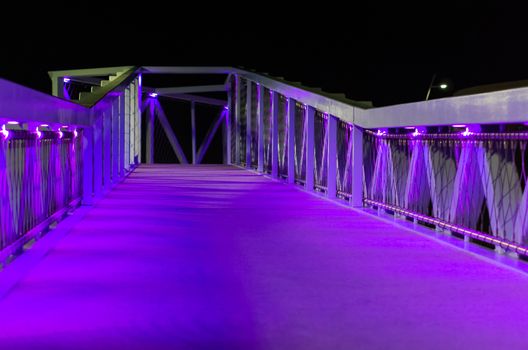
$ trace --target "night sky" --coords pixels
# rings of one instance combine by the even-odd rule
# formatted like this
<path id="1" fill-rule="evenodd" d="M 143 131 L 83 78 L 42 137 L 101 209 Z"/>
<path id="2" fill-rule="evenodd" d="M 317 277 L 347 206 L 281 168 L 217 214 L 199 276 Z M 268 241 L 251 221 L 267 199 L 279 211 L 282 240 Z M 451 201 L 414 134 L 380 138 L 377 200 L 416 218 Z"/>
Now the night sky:
<path id="1" fill-rule="evenodd" d="M 161 5 L 150 8 L 121 10 L 106 8 L 83 16 L 67 10 L 54 15 L 59 18 L 54 21 L 48 16 L 41 16 L 37 22 L 17 23 L 18 27 L 31 24 L 34 28 L 26 34 L 12 26 L 3 31 L 0 76 L 43 91 L 50 91 L 50 82 L 46 74 L 47 70 L 118 65 L 229 65 L 255 69 L 332 92 L 343 92 L 351 99 L 372 101 L 377 106 L 423 100 L 433 73 L 437 73 L 439 80 L 448 79 L 453 89 L 447 92 L 433 91 L 432 98 L 447 96 L 459 89 L 476 85 L 528 78 L 526 23 L 522 11 L 507 10 L 483 1 L 470 5 L 450 5 L 428 2 L 422 8 L 394 9 L 376 5 L 359 9 L 355 4 L 350 8 L 318 8 L 311 12 L 280 10 L 270 5 L 271 10 L 259 14 L 255 9 L 244 13 L 212 10 L 213 19 L 202 14 L 200 7 L 174 10 Z"/>

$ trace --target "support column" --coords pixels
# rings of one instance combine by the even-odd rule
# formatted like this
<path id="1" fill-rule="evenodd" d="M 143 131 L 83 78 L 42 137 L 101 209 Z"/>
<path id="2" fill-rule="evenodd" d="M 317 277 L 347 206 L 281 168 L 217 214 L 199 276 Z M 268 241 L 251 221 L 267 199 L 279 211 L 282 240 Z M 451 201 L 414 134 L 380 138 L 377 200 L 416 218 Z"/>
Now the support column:
<path id="1" fill-rule="evenodd" d="M 155 105 L 150 100 L 148 103 L 147 117 L 146 130 L 146 164 L 154 164 L 154 137 L 155 115 Z"/>
<path id="2" fill-rule="evenodd" d="M 240 93 L 240 76 L 235 74 L 235 87 L 236 91 L 235 110 L 235 121 L 234 119 L 235 127 L 235 136 L 234 134 L 235 142 L 235 164 L 240 164 L 240 145 L 239 141 L 240 135 L 240 124 L 239 126 L 240 114 L 241 109 L 240 106 L 241 102 Z"/>
<path id="3" fill-rule="evenodd" d="M 93 167 L 93 128 L 85 127 L 82 132 L 83 142 L 83 194 L 82 205 L 93 205 L 93 182 L 94 178 Z"/>
<path id="4" fill-rule="evenodd" d="M 119 154 L 119 172 L 121 179 L 125 174 L 125 92 L 123 91 L 119 96 Z"/>
<path id="5" fill-rule="evenodd" d="M 352 173 L 352 195 L 350 199 L 350 204 L 354 207 L 363 207 L 363 130 L 357 126 L 353 124 L 352 135 L 352 163 L 351 167 Z"/>
<path id="6" fill-rule="evenodd" d="M 246 92 L 247 90 L 246 97 L 246 158 L 245 156 L 246 162 L 246 168 L 251 168 L 251 151 L 252 135 L 251 131 L 252 115 L 252 82 L 246 79 Z"/>
<path id="7" fill-rule="evenodd" d="M 191 116 L 192 146 L 192 164 L 196 166 L 196 132 L 195 111 L 195 103 L 193 100 L 191 103 Z"/>
<path id="8" fill-rule="evenodd" d="M 257 85 L 257 120 L 258 143 L 257 156 L 258 160 L 257 171 L 262 173 L 264 170 L 264 124 L 263 120 L 264 116 L 264 87 Z"/>
<path id="9" fill-rule="evenodd" d="M 288 183 L 295 184 L 295 117 L 296 101 L 292 98 L 288 98 L 288 106 L 287 121 L 288 125 L 287 142 L 287 158 L 288 162 L 287 166 L 288 170 Z"/>
<path id="10" fill-rule="evenodd" d="M 111 113 L 111 106 L 107 111 L 103 113 L 103 147 L 104 160 L 103 173 L 104 191 L 106 192 L 110 190 L 112 185 L 111 178 L 111 156 L 112 152 L 111 141 L 111 130 L 112 126 Z"/>
<path id="11" fill-rule="evenodd" d="M 306 142 L 306 175 L 305 188 L 310 191 L 314 190 L 314 132 L 314 127 L 315 109 L 311 106 L 306 106 L 307 129 Z"/>
<path id="12" fill-rule="evenodd" d="M 103 114 L 98 114 L 95 120 L 93 129 L 94 133 L 93 135 L 94 145 L 94 194 L 96 198 L 100 197 L 102 195 L 103 185 Z"/>
<path id="13" fill-rule="evenodd" d="M 225 149 L 224 164 L 232 164 L 231 154 L 232 150 L 231 149 L 232 137 L 235 137 L 231 133 L 231 126 L 233 122 L 233 111 L 231 110 L 232 106 L 232 91 L 231 89 L 232 85 L 230 84 L 227 96 L 227 108 L 226 113 L 227 113 L 224 124 L 226 149 Z"/>
<path id="14" fill-rule="evenodd" d="M 271 133 L 272 151 L 272 178 L 278 179 L 279 168 L 279 163 L 278 144 L 279 140 L 278 129 L 278 122 L 279 100 L 279 94 L 276 92 L 271 92 L 272 109 L 271 113 L 272 125 Z"/>
<path id="15" fill-rule="evenodd" d="M 112 101 L 112 182 L 116 185 L 119 181 L 119 144 L 120 140 L 119 135 L 120 135 L 119 130 L 119 99 L 117 98 Z"/>
<path id="16" fill-rule="evenodd" d="M 337 118 L 329 114 L 328 121 L 328 131 L 327 135 L 328 149 L 328 161 L 327 176 L 328 174 L 327 183 L 327 194 L 328 198 L 332 199 L 336 198 L 337 187 L 336 180 L 337 166 L 336 162 L 337 152 Z"/>

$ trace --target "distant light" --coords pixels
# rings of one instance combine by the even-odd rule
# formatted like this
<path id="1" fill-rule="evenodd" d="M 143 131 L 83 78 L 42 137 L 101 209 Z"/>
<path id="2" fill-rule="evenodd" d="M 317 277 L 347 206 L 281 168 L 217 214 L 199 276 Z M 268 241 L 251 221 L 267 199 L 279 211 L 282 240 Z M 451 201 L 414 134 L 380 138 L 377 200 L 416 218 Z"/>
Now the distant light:
<path id="1" fill-rule="evenodd" d="M 63 134 L 61 130 L 59 128 L 58 132 L 59 138 L 60 140 L 63 136 Z"/>
<path id="2" fill-rule="evenodd" d="M 155 98 L 159 95 L 158 94 L 154 92 L 155 93 L 149 93 L 149 95 L 150 97 Z"/>
<path id="3" fill-rule="evenodd" d="M 70 126 L 66 125 L 63 125 L 62 128 L 68 128 Z"/>
<path id="4" fill-rule="evenodd" d="M 75 138 L 78 136 L 78 133 L 76 129 L 74 129 L 73 134 Z"/>
<path id="5" fill-rule="evenodd" d="M 64 84 L 65 83 L 69 83 L 71 80 L 71 78 L 65 77 L 63 79 Z"/>
<path id="6" fill-rule="evenodd" d="M 40 139 L 42 135 L 42 132 L 39 131 L 38 126 L 36 129 L 36 134 L 38 139 Z"/>
<path id="7" fill-rule="evenodd" d="M 463 127 L 466 127 L 466 125 L 464 124 L 456 124 L 454 125 L 451 126 L 457 128 Z"/>
<path id="8" fill-rule="evenodd" d="M 441 84 L 440 87 L 441 89 L 445 89 L 449 86 L 446 84 Z"/>
<path id="9" fill-rule="evenodd" d="M 386 132 L 378 129 L 377 131 L 377 135 L 382 135 L 386 134 Z"/>
<path id="10" fill-rule="evenodd" d="M 7 139 L 9 135 L 9 131 L 7 130 L 6 129 L 5 124 L 1 126 L 3 127 L 1 128 L 0 133 L 2 133 L 4 137 L 4 139 Z"/>
<path id="11" fill-rule="evenodd" d="M 13 125 L 17 125 L 20 123 L 16 121 L 8 121 L 7 124 Z"/>
<path id="12" fill-rule="evenodd" d="M 415 130 L 412 134 L 413 137 L 415 137 L 419 135 L 420 135 L 420 133 L 418 129 L 419 128 L 415 128 Z"/>
<path id="13" fill-rule="evenodd" d="M 228 106 L 224 106 L 225 111 L 226 110 L 229 110 L 229 107 Z"/>
<path id="14" fill-rule="evenodd" d="M 465 131 L 461 133 L 463 136 L 468 136 L 474 133 L 470 132 L 468 128 L 466 127 Z"/>
<path id="15" fill-rule="evenodd" d="M 47 127 L 50 125 L 46 124 L 41 124 L 40 127 Z"/>
<path id="16" fill-rule="evenodd" d="M 417 129 L 413 126 L 407 126 L 405 127 L 403 128 L 405 129 L 410 130 L 414 130 Z"/>

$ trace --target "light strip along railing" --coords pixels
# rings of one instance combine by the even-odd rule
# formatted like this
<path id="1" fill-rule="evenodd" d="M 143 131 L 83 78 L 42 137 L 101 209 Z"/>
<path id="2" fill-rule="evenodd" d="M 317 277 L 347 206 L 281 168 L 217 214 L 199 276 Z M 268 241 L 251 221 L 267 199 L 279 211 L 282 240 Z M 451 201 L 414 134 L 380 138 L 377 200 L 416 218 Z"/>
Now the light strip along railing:
<path id="1" fill-rule="evenodd" d="M 528 93 L 528 89 L 460 97 L 368 110 L 334 101 L 302 90 L 254 73 L 235 70 L 226 83 L 229 96 L 228 138 L 230 142 L 227 152 L 230 163 L 254 169 L 254 148 L 257 144 L 257 170 L 288 182 L 302 185 L 306 190 L 323 192 L 328 198 L 345 200 L 354 207 L 369 206 L 414 219 L 447 232 L 451 232 L 524 255 L 528 253 L 528 207 L 526 143 L 528 139 L 527 132 L 508 132 L 478 133 L 479 124 L 497 123 L 492 127 L 499 131 L 498 122 L 517 123 L 528 117 Z M 467 114 L 472 117 L 471 130 L 449 127 L 453 124 L 469 123 Z M 398 133 L 386 133 L 389 127 Z M 428 122 L 434 126 L 425 131 Z M 406 130 L 411 125 L 417 126 Z"/>
<path id="2" fill-rule="evenodd" d="M 528 155 L 526 151 L 528 140 L 528 132 L 481 133 L 470 132 L 467 128 L 461 132 L 432 134 L 422 133 L 417 129 L 409 131 L 405 134 L 388 134 L 382 131 L 375 132 L 367 130 L 365 134 L 365 184 L 366 204 L 380 207 L 408 217 L 524 254 L 528 240 L 528 191 L 525 191 L 528 171 Z"/>
<path id="3" fill-rule="evenodd" d="M 66 213 L 81 204 L 90 205 L 119 181 L 140 162 L 140 76 L 132 69 L 104 92 L 98 91 L 99 95 L 91 107 L 85 106 L 41 93 L 0 79 L 0 198 L 0 266 L 4 266 L 13 256 L 18 254 L 28 242 L 39 237 L 49 229 L 50 225 L 62 219 Z M 75 76 L 75 71 L 69 71 L 70 76 Z"/>

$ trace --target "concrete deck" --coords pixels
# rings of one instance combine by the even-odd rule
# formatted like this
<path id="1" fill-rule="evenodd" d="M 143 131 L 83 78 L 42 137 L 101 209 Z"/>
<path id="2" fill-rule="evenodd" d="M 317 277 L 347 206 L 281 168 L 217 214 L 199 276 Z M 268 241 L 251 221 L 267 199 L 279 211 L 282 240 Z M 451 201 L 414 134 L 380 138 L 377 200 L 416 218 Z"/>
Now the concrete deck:
<path id="1" fill-rule="evenodd" d="M 241 169 L 218 166 L 157 166 L 142 166 L 91 209 L 40 259 L 19 277 L 18 283 L 5 294 L 0 302 L 0 349 L 407 349 L 524 349 L 528 347 L 528 276 L 375 218 Z M 17 269 L 20 262 L 16 261 L 0 274 L 0 280 Z"/>

